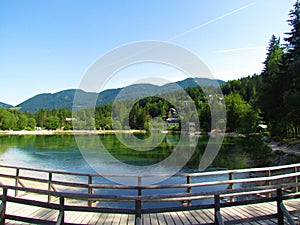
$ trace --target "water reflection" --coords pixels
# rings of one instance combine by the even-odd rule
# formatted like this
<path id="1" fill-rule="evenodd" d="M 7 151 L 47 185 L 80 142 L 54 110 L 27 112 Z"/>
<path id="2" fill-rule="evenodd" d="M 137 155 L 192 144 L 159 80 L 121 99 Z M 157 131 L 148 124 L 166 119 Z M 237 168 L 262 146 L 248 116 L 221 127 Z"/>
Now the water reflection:
<path id="1" fill-rule="evenodd" d="M 156 168 L 160 162 L 165 161 L 169 162 L 167 167 L 175 167 L 186 161 L 181 172 L 193 172 L 197 171 L 205 149 L 207 145 L 208 136 L 200 136 L 196 142 L 193 136 L 181 137 L 178 135 L 167 135 L 164 139 L 157 147 L 150 151 L 137 151 L 128 148 L 117 139 L 115 135 L 103 135 L 95 136 L 81 136 L 81 140 L 84 141 L 84 147 L 90 153 L 94 153 L 101 162 L 105 164 L 104 171 L 109 173 L 113 171 L 116 173 L 123 172 L 117 169 L 113 161 L 120 161 L 129 166 L 153 166 L 153 172 L 163 169 L 164 172 L 168 172 L 164 164 L 163 168 Z M 29 166 L 30 167 L 56 169 L 63 169 L 68 171 L 95 172 L 88 164 L 82 156 L 78 148 L 74 136 L 68 135 L 59 135 L 55 136 L 0 136 L 0 159 L 2 164 Z M 225 138 L 219 153 L 211 163 L 209 169 L 218 168 L 234 169 L 247 167 L 244 151 L 239 139 L 233 138 Z M 99 138 L 106 150 L 94 147 L 98 146 Z M 182 138 L 183 140 L 181 145 L 177 145 Z M 173 158 L 169 157 L 174 154 Z"/>
<path id="2" fill-rule="evenodd" d="M 196 140 L 193 136 L 173 135 L 168 134 L 158 146 L 150 151 L 137 151 L 128 148 L 113 135 L 101 135 L 81 136 L 76 139 L 72 135 L 44 136 L 0 136 L 0 163 L 8 165 L 68 171 L 73 172 L 96 173 L 82 155 L 77 145 L 76 141 L 81 140 L 87 153 L 87 157 L 90 157 L 101 171 L 102 173 L 113 174 L 126 174 L 130 173 L 130 168 L 135 170 L 140 167 L 139 174 L 154 173 L 168 173 L 180 170 L 179 172 L 199 172 L 198 168 L 203 156 L 209 137 L 205 136 L 198 136 Z M 243 149 L 236 138 L 226 138 L 217 156 L 212 162 L 208 170 L 246 168 L 247 166 Z M 155 182 L 160 182 L 160 184 L 165 184 L 186 183 L 186 177 L 171 177 L 158 180 L 148 179 L 144 179 L 142 184 L 147 184 Z M 102 189 L 101 194 L 128 194 L 133 195 L 137 192 L 133 190 L 120 190 Z M 201 177 L 193 178 L 193 182 L 200 182 L 226 179 L 223 174 L 213 177 Z M 147 190 L 142 194 L 174 193 L 185 190 L 172 189 L 164 190 Z M 217 190 L 225 189 L 227 186 L 221 186 L 194 188 L 193 192 L 205 191 L 214 189 Z M 124 182 L 124 180 L 108 180 L 102 177 L 98 177 L 92 182 L 99 183 L 103 183 Z M 134 185 L 138 182 L 136 178 L 124 178 L 128 184 Z M 105 148 L 99 148 L 99 139 Z M 117 161 L 123 162 L 124 167 L 120 167 Z M 118 206 L 118 204 L 109 203 L 109 206 Z M 169 203 L 165 203 L 161 206 L 167 207 Z M 201 203 L 208 203 L 206 200 Z M 168 162 L 164 164 L 160 162 Z M 183 162 L 183 168 L 181 168 Z"/>

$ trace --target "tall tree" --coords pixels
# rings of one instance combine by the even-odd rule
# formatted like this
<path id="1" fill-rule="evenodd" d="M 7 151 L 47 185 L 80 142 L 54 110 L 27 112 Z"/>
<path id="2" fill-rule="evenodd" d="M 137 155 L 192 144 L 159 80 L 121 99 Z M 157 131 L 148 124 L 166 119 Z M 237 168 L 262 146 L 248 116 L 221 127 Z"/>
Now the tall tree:
<path id="1" fill-rule="evenodd" d="M 263 112 L 263 116 L 266 121 L 271 125 L 271 134 L 280 136 L 284 134 L 284 126 L 282 126 L 284 115 L 283 98 L 282 98 L 284 90 L 282 84 L 281 73 L 284 54 L 284 49 L 280 43 L 280 38 L 278 38 L 273 35 L 270 40 L 269 45 L 267 49 L 267 56 L 264 62 L 264 68 L 262 74 L 262 82 L 259 93 L 258 98 L 258 104 L 260 108 Z"/>
<path id="2" fill-rule="evenodd" d="M 297 136 L 300 123 L 300 69 L 300 1 L 298 0 L 294 5 L 294 9 L 290 13 L 290 18 L 288 21 L 290 26 L 292 27 L 291 32 L 287 33 L 288 37 L 285 38 L 286 43 L 287 53 L 285 59 L 285 87 L 285 91 L 283 94 L 283 102 L 286 109 L 286 113 L 287 129 L 292 136 Z"/>

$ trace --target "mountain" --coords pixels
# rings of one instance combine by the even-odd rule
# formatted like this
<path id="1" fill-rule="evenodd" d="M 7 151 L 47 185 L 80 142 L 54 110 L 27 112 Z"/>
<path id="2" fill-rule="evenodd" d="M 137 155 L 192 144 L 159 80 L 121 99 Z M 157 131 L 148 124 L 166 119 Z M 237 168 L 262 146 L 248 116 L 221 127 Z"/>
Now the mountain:
<path id="1" fill-rule="evenodd" d="M 7 108 L 12 108 L 13 106 L 12 105 L 1 102 L 0 103 L 0 107 Z"/>
<path id="2" fill-rule="evenodd" d="M 105 90 L 98 95 L 98 93 L 86 92 L 81 90 L 73 89 L 66 90 L 51 94 L 52 93 L 46 93 L 37 95 L 23 102 L 16 106 L 21 108 L 21 111 L 25 111 L 33 113 L 43 108 L 48 109 L 56 109 L 63 108 L 72 109 L 73 105 L 74 96 L 76 95 L 76 99 L 80 99 L 76 103 L 75 107 L 80 108 L 92 106 L 91 102 L 95 101 L 97 98 L 96 105 L 103 105 L 108 104 L 112 102 L 117 98 L 119 100 L 126 100 L 158 94 L 166 93 L 183 89 L 190 87 L 194 87 L 198 85 L 203 86 L 213 86 L 215 87 L 219 84 L 223 84 L 226 82 L 219 80 L 213 80 L 205 78 L 197 78 L 195 79 L 190 78 L 174 83 L 170 83 L 160 86 L 149 84 L 136 84 L 121 88 Z"/>
<path id="3" fill-rule="evenodd" d="M 58 109 L 63 108 L 72 109 L 73 104 L 73 100 L 77 89 L 71 89 L 67 90 L 64 90 L 56 93 L 50 94 L 52 93 L 46 93 L 37 95 L 25 101 L 18 105 L 16 106 L 21 108 L 21 111 L 25 111 L 33 113 L 43 108 L 46 109 Z M 95 93 L 89 93 L 81 91 L 85 93 L 87 97 L 91 96 L 96 96 L 99 94 Z"/>

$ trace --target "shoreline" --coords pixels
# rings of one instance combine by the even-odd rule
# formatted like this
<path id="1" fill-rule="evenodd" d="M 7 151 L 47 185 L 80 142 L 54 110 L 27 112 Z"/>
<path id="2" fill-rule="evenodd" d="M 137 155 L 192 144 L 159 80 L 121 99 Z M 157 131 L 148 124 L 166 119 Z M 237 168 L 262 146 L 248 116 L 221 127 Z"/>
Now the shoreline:
<path id="1" fill-rule="evenodd" d="M 300 156 L 300 143 L 292 145 L 286 144 L 281 144 L 277 142 L 273 141 L 269 143 L 266 144 L 272 149 L 273 153 L 274 152 L 278 151 L 287 154 L 294 154 L 298 156 Z"/>
<path id="2" fill-rule="evenodd" d="M 119 133 L 128 134 L 144 134 L 148 133 L 148 131 L 142 130 L 37 130 L 29 131 L 25 130 L 17 131 L 10 130 L 2 131 L 0 129 L 0 136 L 11 136 L 16 135 L 14 136 L 31 135 L 89 135 L 110 134 L 115 134 Z M 195 132 L 194 136 L 195 135 L 205 135 L 214 136 L 223 135 L 229 137 L 235 137 L 242 136 L 235 133 L 228 133 L 208 132 Z M 163 132 L 164 134 L 169 133 L 175 133 L 173 134 L 180 133 L 181 132 L 175 131 L 164 130 Z"/>
<path id="3" fill-rule="evenodd" d="M 107 134 L 126 133 L 146 133 L 146 131 L 140 130 L 65 130 L 40 130 L 30 131 L 23 130 L 19 131 L 0 131 L 0 136 L 9 136 L 14 135 L 18 136 L 25 135 L 90 135 Z"/>

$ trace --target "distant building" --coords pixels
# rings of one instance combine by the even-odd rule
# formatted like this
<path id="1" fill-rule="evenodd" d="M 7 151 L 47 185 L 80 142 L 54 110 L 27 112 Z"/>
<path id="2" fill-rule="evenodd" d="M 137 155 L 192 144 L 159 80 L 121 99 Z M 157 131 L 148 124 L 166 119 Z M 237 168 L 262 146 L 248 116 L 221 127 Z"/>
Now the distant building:
<path id="1" fill-rule="evenodd" d="M 76 120 L 76 118 L 65 118 L 66 123 L 67 122 L 70 122 Z"/>
<path id="2" fill-rule="evenodd" d="M 257 130 L 258 132 L 262 132 L 267 131 L 265 130 L 269 127 L 267 125 L 263 124 L 258 124 L 257 126 Z"/>
<path id="3" fill-rule="evenodd" d="M 167 118 L 166 121 L 166 125 L 169 126 L 175 126 L 179 125 L 179 118 L 177 117 L 170 117 L 172 118 Z"/>

